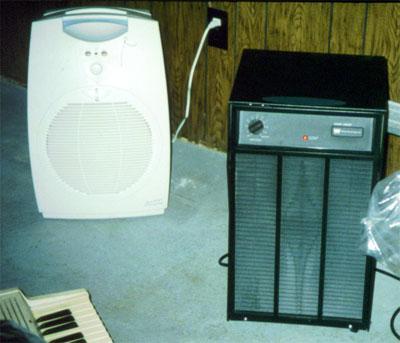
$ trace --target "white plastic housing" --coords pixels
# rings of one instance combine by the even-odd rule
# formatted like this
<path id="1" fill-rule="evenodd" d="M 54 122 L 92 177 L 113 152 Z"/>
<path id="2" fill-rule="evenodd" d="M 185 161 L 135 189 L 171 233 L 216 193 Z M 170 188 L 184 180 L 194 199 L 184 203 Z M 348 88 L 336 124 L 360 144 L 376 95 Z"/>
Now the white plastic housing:
<path id="1" fill-rule="evenodd" d="M 35 193 L 39 211 L 47 218 L 110 218 L 152 215 L 163 213 L 168 203 L 170 172 L 170 133 L 167 89 L 161 42 L 158 22 L 143 14 L 136 15 L 128 11 L 99 8 L 87 9 L 81 10 L 57 12 L 32 23 L 29 59 L 28 92 L 28 127 L 30 159 Z"/>

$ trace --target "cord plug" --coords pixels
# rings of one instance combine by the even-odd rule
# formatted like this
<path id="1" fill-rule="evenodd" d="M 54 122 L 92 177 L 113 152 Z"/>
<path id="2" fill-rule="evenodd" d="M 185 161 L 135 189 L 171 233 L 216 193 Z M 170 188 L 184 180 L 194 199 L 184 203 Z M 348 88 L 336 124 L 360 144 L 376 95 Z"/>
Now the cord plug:
<path id="1" fill-rule="evenodd" d="M 209 24 L 209 26 L 210 30 L 215 28 L 220 27 L 222 26 L 222 22 L 220 18 L 213 17 Z"/>
<path id="2" fill-rule="evenodd" d="M 217 48 L 225 50 L 228 50 L 228 13 L 229 12 L 209 7 L 207 10 L 207 17 L 208 27 L 210 31 L 208 38 L 208 46 Z"/>

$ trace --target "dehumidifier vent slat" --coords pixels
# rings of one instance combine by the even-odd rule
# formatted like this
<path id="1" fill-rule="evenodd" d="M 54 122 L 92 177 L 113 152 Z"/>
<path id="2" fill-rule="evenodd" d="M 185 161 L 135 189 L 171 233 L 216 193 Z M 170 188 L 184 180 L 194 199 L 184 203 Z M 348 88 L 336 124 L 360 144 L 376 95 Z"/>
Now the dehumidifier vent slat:
<path id="1" fill-rule="evenodd" d="M 360 235 L 363 229 L 361 222 L 368 204 L 371 190 L 373 165 L 372 161 L 336 159 L 330 161 L 329 203 L 326 246 L 324 295 L 323 304 L 323 315 L 326 316 L 362 319 L 363 310 L 366 258 L 360 247 Z"/>
<path id="2" fill-rule="evenodd" d="M 318 306 L 320 258 L 321 230 L 324 182 L 324 173 L 325 163 L 323 158 L 283 157 L 282 180 L 281 229 L 279 293 L 279 312 L 288 314 L 317 315 Z"/>
<path id="3" fill-rule="evenodd" d="M 254 154 L 237 154 L 236 161 L 235 196 L 235 221 L 236 225 L 235 254 L 235 308 L 242 310 L 261 311 L 269 312 L 273 310 L 274 302 L 274 274 L 276 202 L 277 166 L 277 156 L 265 156 Z"/>

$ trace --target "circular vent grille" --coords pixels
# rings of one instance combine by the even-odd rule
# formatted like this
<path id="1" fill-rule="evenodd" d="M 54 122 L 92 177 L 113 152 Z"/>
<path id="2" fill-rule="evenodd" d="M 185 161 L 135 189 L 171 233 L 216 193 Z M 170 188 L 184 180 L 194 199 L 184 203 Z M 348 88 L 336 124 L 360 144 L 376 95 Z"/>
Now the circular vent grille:
<path id="1" fill-rule="evenodd" d="M 143 114 L 126 102 L 116 103 L 71 103 L 62 108 L 53 119 L 48 129 L 47 136 L 47 154 L 54 169 L 60 178 L 71 187 L 86 194 L 109 194 L 122 192 L 136 183 L 144 174 L 149 166 L 152 155 L 152 134 L 149 126 Z"/>

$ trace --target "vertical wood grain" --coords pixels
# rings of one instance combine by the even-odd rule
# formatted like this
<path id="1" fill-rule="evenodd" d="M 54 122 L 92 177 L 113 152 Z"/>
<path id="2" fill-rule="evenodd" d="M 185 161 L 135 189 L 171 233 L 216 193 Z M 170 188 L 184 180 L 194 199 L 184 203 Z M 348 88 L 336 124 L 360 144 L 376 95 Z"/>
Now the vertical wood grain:
<path id="1" fill-rule="evenodd" d="M 243 49 L 251 48 L 252 49 L 261 49 L 265 48 L 265 34 L 266 12 L 266 4 L 259 2 L 239 2 L 237 6 L 236 33 L 235 62 L 235 71 L 237 69 Z"/>
<path id="2" fill-rule="evenodd" d="M 30 35 L 32 21 L 39 19 L 46 11 L 54 9 L 62 8 L 67 6 L 67 2 L 63 1 L 42 1 L 38 2 L 12 1 L 6 1 L 0 3 L 1 9 L 1 57 L 0 61 L 1 65 L 1 74 L 15 80 L 21 84 L 26 85 L 27 81 L 28 63 Z"/>
<path id="3" fill-rule="evenodd" d="M 361 54 L 363 51 L 364 31 L 366 16 L 366 10 L 367 4 L 363 3 L 333 3 L 332 24 L 331 28 L 330 47 L 329 52 L 333 53 L 354 54 Z"/>
<path id="4" fill-rule="evenodd" d="M 330 21 L 330 3 L 309 3 L 299 2 L 297 3 L 268 3 L 267 34 L 267 48 L 271 50 L 301 51 L 310 52 L 328 52 L 328 44 Z"/>
<path id="5" fill-rule="evenodd" d="M 124 6 L 128 8 L 139 9 L 146 9 L 151 11 L 152 9 L 152 1 L 136 1 L 126 0 Z"/>
<path id="6" fill-rule="evenodd" d="M 235 61 L 235 39 L 234 41 L 236 9 L 237 3 L 231 2 L 214 2 L 211 7 L 225 10 L 228 14 L 228 50 L 224 50 L 209 46 L 207 60 L 208 64 L 207 77 L 207 125 L 206 140 L 205 144 L 222 150 L 226 150 L 227 136 L 227 107 L 232 85 L 233 85 Z"/>
<path id="7" fill-rule="evenodd" d="M 184 60 L 184 52 L 181 45 L 179 43 L 179 34 L 182 30 L 182 16 L 181 5 L 177 2 L 155 2 L 153 5 L 153 15 L 159 22 L 164 55 L 164 59 L 167 75 L 167 80 L 169 99 L 171 132 L 175 132 L 177 126 L 182 115 L 183 109 L 183 82 L 184 76 L 182 67 Z"/>
<path id="8" fill-rule="evenodd" d="M 388 146 L 388 153 L 387 162 L 386 175 L 390 175 L 392 173 L 396 171 L 400 171 L 400 137 L 398 136 L 393 135 L 389 135 Z"/>
<path id="9" fill-rule="evenodd" d="M 390 88 L 390 98 L 396 101 L 400 101 L 400 17 L 400 4 L 368 4 L 368 15 L 366 31 L 365 53 L 369 55 L 382 55 L 386 57 L 388 61 Z"/>
<path id="10" fill-rule="evenodd" d="M 186 102 L 187 84 L 190 69 L 199 43 L 206 24 L 206 4 L 198 2 L 156 2 L 152 4 L 154 17 L 159 21 L 162 40 L 163 40 L 164 55 L 167 74 L 170 107 L 171 131 L 174 134 L 177 127 L 184 116 Z M 181 133 L 190 140 L 198 142 L 204 135 L 204 131 L 205 73 L 205 58 L 203 50 L 196 69 L 193 80 L 190 113 L 190 117 Z"/>
<path id="11" fill-rule="evenodd" d="M 369 55 L 381 55 L 386 57 L 388 62 L 389 78 L 390 98 L 400 103 L 400 11 L 400 4 L 388 4 L 369 4 L 365 40 L 365 53 Z M 387 166 L 387 175 L 400 169 L 400 137 L 389 135 Z"/>
<path id="12" fill-rule="evenodd" d="M 1 52 L 1 60 L 0 58 L 2 76 L 5 76 L 14 79 L 19 83 L 26 84 L 27 76 L 28 53 L 31 19 L 28 15 L 23 16 L 21 12 L 26 10 L 22 4 L 17 2 L 6 2 L 1 4 L 1 42 L 0 46 Z M 15 31 L 20 34 L 15 35 Z"/>
<path id="13" fill-rule="evenodd" d="M 67 7 L 73 7 L 72 4 L 75 3 L 75 5 L 79 6 L 104 7 L 124 7 L 126 1 L 122 0 L 115 0 L 111 1 L 103 0 L 82 0 L 78 1 L 74 0 L 76 1 L 67 1 L 71 4 Z"/>
<path id="14" fill-rule="evenodd" d="M 184 8 L 184 21 L 181 35 L 184 53 L 185 58 L 183 68 L 184 68 L 183 91 L 183 110 L 180 117 L 183 118 L 187 99 L 187 84 L 190 70 L 202 36 L 206 26 L 207 18 L 207 4 L 203 2 L 186 2 Z M 194 73 L 191 94 L 190 115 L 182 131 L 182 135 L 191 141 L 199 142 L 204 140 L 206 123 L 206 60 L 207 40 L 203 47 Z"/>
<path id="15" fill-rule="evenodd" d="M 190 140 L 225 150 L 227 133 L 227 104 L 241 52 L 244 48 L 263 48 L 293 51 L 308 51 L 376 55 L 383 55 L 388 59 L 390 91 L 390 98 L 400 102 L 400 4 L 390 3 L 375 4 L 357 3 L 290 3 L 212 2 L 209 6 L 226 10 L 229 16 L 228 41 L 229 47 L 227 51 L 205 46 L 196 71 L 193 86 L 191 113 L 190 118 L 182 134 Z M 1 2 L 2 41 L 1 48 L 1 75 L 26 83 L 30 26 L 33 19 L 39 18 L 46 10 L 57 8 L 80 6 L 121 6 L 150 9 L 154 18 L 158 20 L 160 25 L 168 84 L 171 119 L 171 130 L 174 131 L 184 114 L 188 73 L 202 33 L 204 29 L 207 3 L 198 3 L 146 1 L 116 1 L 64 0 L 66 1 L 8 2 Z M 390 136 L 389 141 L 388 172 L 400 169 L 400 137 Z"/>

